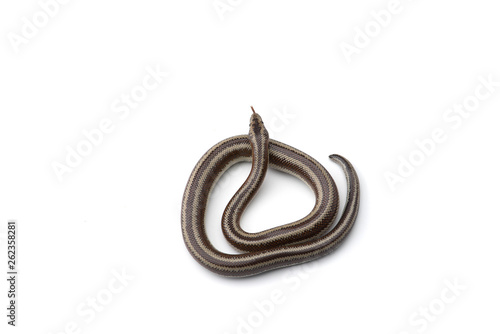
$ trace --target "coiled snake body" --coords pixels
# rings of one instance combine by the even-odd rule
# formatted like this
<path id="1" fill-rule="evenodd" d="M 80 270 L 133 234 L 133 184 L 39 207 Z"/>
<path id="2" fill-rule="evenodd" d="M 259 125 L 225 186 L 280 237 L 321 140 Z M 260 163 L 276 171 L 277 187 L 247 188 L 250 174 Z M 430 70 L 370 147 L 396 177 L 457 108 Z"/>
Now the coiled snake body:
<path id="1" fill-rule="evenodd" d="M 338 211 L 339 201 L 336 185 L 327 170 L 318 162 L 307 154 L 285 144 L 270 139 L 260 116 L 254 111 L 251 117 L 249 134 L 232 137 L 221 141 L 206 152 L 194 168 L 185 189 L 182 204 L 181 222 L 184 241 L 189 252 L 201 265 L 214 272 L 223 276 L 242 277 L 254 275 L 267 271 L 313 260 L 332 252 L 345 238 L 354 224 L 358 211 L 360 194 L 358 177 L 352 165 L 345 158 L 333 154 L 329 158 L 341 166 L 346 176 L 347 186 L 347 198 L 344 210 L 338 223 L 332 228 Z M 264 179 L 268 166 L 299 178 L 311 187 L 316 197 L 315 207 L 307 216 L 297 221 L 256 233 L 245 232 L 240 226 L 239 221 L 244 210 L 258 190 Z M 246 252 L 241 254 L 229 254 L 218 251 L 209 241 L 205 231 L 205 210 L 212 188 L 223 173 L 234 164 L 243 161 L 252 161 L 252 166 L 249 176 L 227 205 L 222 218 L 222 229 L 227 240 L 235 247 Z"/>

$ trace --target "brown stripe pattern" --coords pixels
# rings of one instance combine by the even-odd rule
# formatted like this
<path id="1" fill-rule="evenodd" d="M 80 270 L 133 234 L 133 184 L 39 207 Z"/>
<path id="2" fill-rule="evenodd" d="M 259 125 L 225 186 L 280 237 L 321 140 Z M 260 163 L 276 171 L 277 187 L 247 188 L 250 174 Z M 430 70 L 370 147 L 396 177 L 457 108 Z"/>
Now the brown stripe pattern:
<path id="1" fill-rule="evenodd" d="M 341 166 L 346 176 L 347 186 L 347 199 L 343 214 L 337 224 L 333 226 L 337 215 L 339 202 L 337 189 L 334 181 L 326 169 L 312 157 L 290 146 L 270 139 L 260 116 L 255 113 L 251 117 L 249 135 L 236 136 L 221 141 L 206 152 L 195 167 L 188 181 L 183 197 L 181 219 L 183 237 L 187 248 L 191 254 L 201 265 L 222 276 L 241 277 L 255 275 L 266 271 L 310 261 L 330 253 L 344 240 L 355 222 L 359 205 L 359 181 L 353 166 L 344 158 L 338 155 L 331 155 L 330 159 Z M 265 177 L 268 166 L 296 177 L 308 184 L 316 196 L 315 206 L 307 216 L 297 221 L 256 233 L 249 233 L 243 230 L 239 223 L 243 211 L 257 192 Z M 252 168 L 247 179 L 233 197 L 225 209 L 222 220 L 222 228 L 225 236 L 233 246 L 246 252 L 242 254 L 229 254 L 218 251 L 209 241 L 205 231 L 205 210 L 211 190 L 224 172 L 233 165 L 242 161 L 252 161 Z"/>

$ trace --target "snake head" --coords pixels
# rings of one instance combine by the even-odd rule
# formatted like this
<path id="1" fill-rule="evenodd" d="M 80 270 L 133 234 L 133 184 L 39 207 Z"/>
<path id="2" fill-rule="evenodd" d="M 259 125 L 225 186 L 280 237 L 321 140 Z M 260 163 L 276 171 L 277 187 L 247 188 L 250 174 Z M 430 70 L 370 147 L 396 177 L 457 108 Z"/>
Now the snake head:
<path id="1" fill-rule="evenodd" d="M 266 128 L 265 127 L 260 115 L 254 112 L 251 117 L 250 119 L 249 130 L 249 135 L 251 138 L 264 137 L 265 139 L 269 139 L 269 134 Z"/>

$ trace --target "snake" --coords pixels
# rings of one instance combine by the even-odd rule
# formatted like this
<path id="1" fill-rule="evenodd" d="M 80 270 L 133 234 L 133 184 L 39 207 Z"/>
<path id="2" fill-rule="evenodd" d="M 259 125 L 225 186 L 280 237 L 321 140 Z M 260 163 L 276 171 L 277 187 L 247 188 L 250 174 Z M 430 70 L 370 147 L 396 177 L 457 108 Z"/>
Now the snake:
<path id="1" fill-rule="evenodd" d="M 335 224 L 339 208 L 339 194 L 335 183 L 329 172 L 316 160 L 300 150 L 270 138 L 260 115 L 251 107 L 253 112 L 250 119 L 248 135 L 237 135 L 223 140 L 211 147 L 201 158 L 195 166 L 187 182 L 182 200 L 181 223 L 183 238 L 187 249 L 194 259 L 205 268 L 219 275 L 229 277 L 245 277 L 260 274 L 268 271 L 312 261 L 331 253 L 343 242 L 351 230 L 358 214 L 360 197 L 360 188 L 358 176 L 352 164 L 340 155 L 333 154 L 328 157 L 341 167 L 345 175 L 347 188 L 347 196 L 341 217 Z M 268 167 L 293 176 L 305 182 L 313 191 L 316 199 L 312 211 L 301 219 L 259 232 L 246 232 L 240 225 L 241 218 L 247 206 L 257 193 L 265 178 Z M 232 246 L 241 252 L 234 254 L 227 253 L 217 250 L 209 240 L 205 228 L 205 214 L 210 195 L 218 180 L 231 166 L 244 161 L 252 163 L 249 175 L 228 203 L 222 216 L 221 225 L 224 236 Z"/>

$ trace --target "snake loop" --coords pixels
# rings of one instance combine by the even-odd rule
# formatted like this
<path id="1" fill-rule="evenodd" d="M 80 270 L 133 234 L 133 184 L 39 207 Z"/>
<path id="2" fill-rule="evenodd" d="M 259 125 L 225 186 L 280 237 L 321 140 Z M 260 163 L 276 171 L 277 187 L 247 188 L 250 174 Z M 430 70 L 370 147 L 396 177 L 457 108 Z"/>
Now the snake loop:
<path id="1" fill-rule="evenodd" d="M 359 205 L 359 180 L 353 167 L 346 159 L 338 155 L 331 155 L 329 158 L 341 166 L 346 176 L 347 186 L 347 199 L 344 211 L 338 223 L 333 227 L 338 211 L 339 202 L 337 189 L 334 181 L 326 169 L 312 157 L 290 146 L 270 139 L 260 116 L 255 111 L 251 117 L 249 134 L 228 138 L 215 145 L 205 153 L 196 165 L 188 181 L 183 197 L 181 219 L 184 241 L 189 252 L 201 265 L 214 272 L 224 276 L 241 277 L 255 275 L 266 271 L 310 261 L 330 253 L 344 240 L 355 222 Z M 307 216 L 294 222 L 256 233 L 248 233 L 242 229 L 239 222 L 243 211 L 256 194 L 265 177 L 268 166 L 296 177 L 308 184 L 316 196 L 315 206 Z M 233 165 L 242 161 L 252 161 L 252 168 L 248 177 L 227 205 L 222 218 L 222 229 L 227 240 L 235 247 L 246 252 L 242 254 L 229 254 L 218 251 L 209 241 L 205 231 L 205 210 L 211 190 L 224 172 Z"/>

